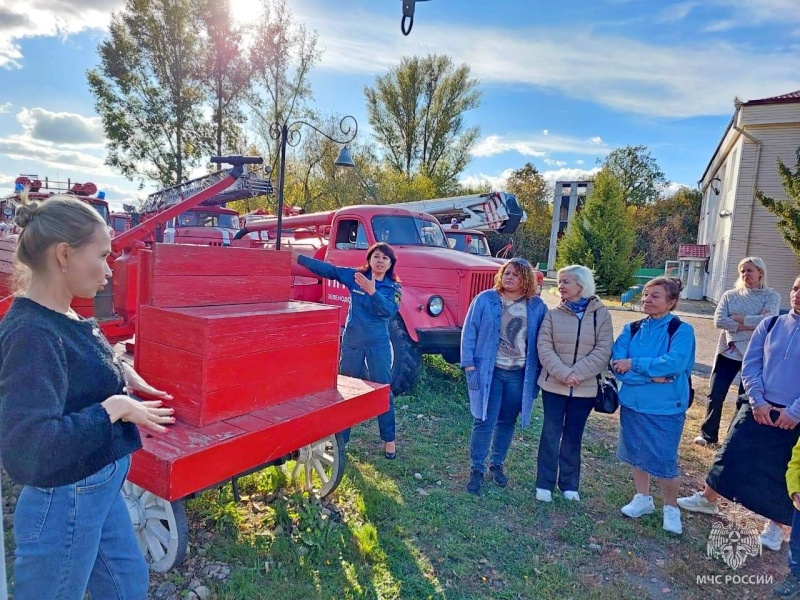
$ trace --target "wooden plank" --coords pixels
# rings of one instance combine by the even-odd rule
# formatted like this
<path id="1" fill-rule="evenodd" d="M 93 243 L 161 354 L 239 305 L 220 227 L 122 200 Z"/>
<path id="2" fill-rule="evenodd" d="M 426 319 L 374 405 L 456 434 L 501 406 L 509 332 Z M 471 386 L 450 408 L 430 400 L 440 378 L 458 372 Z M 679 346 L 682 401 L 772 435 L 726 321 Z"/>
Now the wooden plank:
<path id="1" fill-rule="evenodd" d="M 196 273 L 207 275 L 232 276 L 248 276 L 254 274 L 265 276 L 279 276 L 288 275 L 291 269 L 291 254 L 287 252 L 259 249 L 224 247 L 215 247 L 180 244 L 163 244 L 157 246 L 155 252 L 155 276 L 192 276 Z"/>
<path id="2" fill-rule="evenodd" d="M 289 302 L 277 302 L 244 305 L 209 307 L 172 308 L 143 307 L 140 311 L 140 329 L 142 338 L 203 355 L 209 358 L 260 352 L 264 348 L 276 349 L 301 347 L 317 342 L 334 340 L 339 338 L 338 307 Z"/>
<path id="3" fill-rule="evenodd" d="M 230 276 L 196 276 L 192 277 L 170 276 L 163 276 L 156 274 L 153 278 L 150 304 L 161 307 L 210 306 L 217 305 L 258 303 L 280 301 L 288 301 L 290 294 L 290 274 L 277 276 L 250 275 Z"/>
<path id="4" fill-rule="evenodd" d="M 180 458 L 172 463 L 167 498 L 171 500 L 181 498 L 193 492 L 230 478 L 255 466 L 283 456 L 301 447 L 382 413 L 388 408 L 389 386 L 382 386 L 378 388 L 369 388 L 365 394 L 351 397 L 332 404 L 327 404 L 315 411 L 299 410 L 296 418 L 258 430 L 254 430 L 198 452 Z"/>

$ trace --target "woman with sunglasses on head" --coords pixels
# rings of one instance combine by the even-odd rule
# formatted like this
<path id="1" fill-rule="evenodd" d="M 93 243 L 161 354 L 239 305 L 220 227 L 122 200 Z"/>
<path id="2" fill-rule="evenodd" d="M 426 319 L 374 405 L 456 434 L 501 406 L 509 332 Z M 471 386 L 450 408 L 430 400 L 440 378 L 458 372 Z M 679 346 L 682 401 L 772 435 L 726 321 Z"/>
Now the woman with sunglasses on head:
<path id="1" fill-rule="evenodd" d="M 515 258 L 500 267 L 495 277 L 494 287 L 477 295 L 471 303 L 462 332 L 461 345 L 461 366 L 465 369 L 471 413 L 474 418 L 470 445 L 471 473 L 465 490 L 479 496 L 486 468 L 485 461 L 489 455 L 491 477 L 498 486 L 505 487 L 509 481 L 504 471 L 504 462 L 510 446 L 518 417 L 521 413 L 523 428 L 529 424 L 534 401 L 538 393 L 539 363 L 536 342 L 540 327 L 546 313 L 546 306 L 536 295 L 536 283 L 534 269 L 526 259 Z"/>
<path id="2" fill-rule="evenodd" d="M 397 260 L 396 254 L 389 244 L 381 242 L 372 245 L 367 251 L 365 265 L 357 269 L 335 266 L 292 251 L 296 262 L 318 276 L 338 281 L 350 290 L 350 302 L 342 342 L 339 373 L 347 376 L 366 379 L 375 383 L 390 384 L 392 374 L 392 350 L 388 327 L 389 320 L 399 311 L 402 294 L 399 278 L 394 271 Z M 393 399 L 391 393 L 389 410 L 377 417 L 381 439 L 384 443 L 384 457 L 391 460 L 396 459 L 395 427 L 395 415 Z M 344 442 L 349 441 L 349 429 L 344 431 Z"/>

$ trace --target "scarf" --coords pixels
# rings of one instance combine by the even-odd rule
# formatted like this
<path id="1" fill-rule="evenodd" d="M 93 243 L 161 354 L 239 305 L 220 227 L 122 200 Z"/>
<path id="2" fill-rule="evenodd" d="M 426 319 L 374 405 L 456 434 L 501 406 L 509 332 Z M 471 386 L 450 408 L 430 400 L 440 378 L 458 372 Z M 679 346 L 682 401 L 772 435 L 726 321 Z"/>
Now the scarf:
<path id="1" fill-rule="evenodd" d="M 581 298 L 576 301 L 565 301 L 564 303 L 566 307 L 576 314 L 584 313 L 591 299 L 592 298 Z"/>

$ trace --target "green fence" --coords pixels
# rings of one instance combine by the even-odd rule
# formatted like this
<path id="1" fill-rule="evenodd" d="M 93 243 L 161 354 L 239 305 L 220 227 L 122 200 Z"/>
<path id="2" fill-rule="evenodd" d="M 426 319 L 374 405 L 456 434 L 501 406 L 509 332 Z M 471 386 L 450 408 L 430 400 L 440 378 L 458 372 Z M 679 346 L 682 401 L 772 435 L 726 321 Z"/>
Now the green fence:
<path id="1" fill-rule="evenodd" d="M 641 268 L 636 271 L 635 277 L 636 283 L 642 285 L 646 283 L 650 280 L 656 277 L 663 276 L 664 274 L 664 269 L 652 268 Z"/>

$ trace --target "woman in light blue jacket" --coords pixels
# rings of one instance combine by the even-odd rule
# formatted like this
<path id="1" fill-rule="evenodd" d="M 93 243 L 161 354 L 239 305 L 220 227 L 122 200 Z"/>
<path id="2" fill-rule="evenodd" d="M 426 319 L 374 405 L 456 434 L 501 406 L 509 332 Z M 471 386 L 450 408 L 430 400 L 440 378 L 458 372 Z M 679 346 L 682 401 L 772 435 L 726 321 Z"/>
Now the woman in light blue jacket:
<path id="1" fill-rule="evenodd" d="M 653 499 L 649 492 L 650 476 L 658 478 L 664 499 L 663 529 L 678 534 L 682 533 L 681 517 L 677 504 L 679 487 L 678 448 L 690 399 L 690 375 L 695 361 L 695 338 L 693 328 L 670 314 L 677 304 L 681 288 L 680 279 L 660 277 L 649 281 L 643 290 L 642 307 L 648 318 L 625 326 L 612 348 L 612 366 L 622 384 L 619 392 L 621 408 L 617 458 L 631 466 L 636 492 L 631 502 L 623 507 L 621 513 L 634 519 L 655 511 Z"/>
<path id="2" fill-rule="evenodd" d="M 539 329 L 547 310 L 544 304 L 536 295 L 536 282 L 534 270 L 527 260 L 515 258 L 502 266 L 495 277 L 494 288 L 483 292 L 474 298 L 470 306 L 462 332 L 461 347 L 461 366 L 465 369 L 473 424 L 470 447 L 471 461 L 471 475 L 466 488 L 469 493 L 479 495 L 485 472 L 485 462 L 491 446 L 490 471 L 496 484 L 504 488 L 509 480 L 504 472 L 504 461 L 511 443 L 518 416 L 522 414 L 523 428 L 529 424 L 534 400 L 538 393 L 537 377 L 540 369 L 536 345 Z"/>

